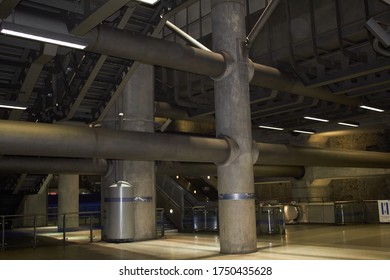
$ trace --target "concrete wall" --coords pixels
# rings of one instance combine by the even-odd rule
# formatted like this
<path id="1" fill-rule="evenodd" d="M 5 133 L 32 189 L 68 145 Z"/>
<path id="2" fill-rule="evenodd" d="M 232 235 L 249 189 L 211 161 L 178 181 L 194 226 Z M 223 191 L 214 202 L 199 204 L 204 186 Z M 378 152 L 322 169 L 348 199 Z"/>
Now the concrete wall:
<path id="1" fill-rule="evenodd" d="M 365 178 L 355 178 L 335 180 L 332 181 L 329 186 L 331 196 L 335 201 L 350 200 L 375 200 L 388 199 L 390 196 L 390 189 L 389 178 L 381 177 Z"/>
<path id="2" fill-rule="evenodd" d="M 370 133 L 348 135 L 337 137 L 332 137 L 327 140 L 324 146 L 328 148 L 344 149 L 363 150 L 383 152 L 390 152 L 390 145 L 388 136 L 390 136 L 388 132 L 379 132 L 374 134 Z"/>
<path id="3" fill-rule="evenodd" d="M 307 167 L 305 177 L 300 180 L 291 180 L 287 182 L 274 182 L 264 183 L 265 179 L 260 179 L 262 184 L 256 184 L 256 194 L 259 200 L 264 201 L 268 201 L 272 200 L 284 203 L 292 201 L 303 202 L 316 202 L 354 200 L 367 200 L 390 199 L 390 169 L 352 168 L 314 167 Z M 325 148 L 344 149 L 363 150 L 385 152 L 390 152 L 390 135 L 389 130 L 375 133 L 361 133 L 351 134 L 350 132 L 346 133 L 341 136 L 323 137 L 316 135 L 315 139 L 307 139 L 309 145 L 320 145 Z M 306 139 L 300 137 L 300 140 L 296 139 L 294 144 L 298 144 L 303 145 Z"/>
<path id="4" fill-rule="evenodd" d="M 292 186 L 291 182 L 287 181 L 285 182 L 280 182 L 261 184 L 257 184 L 255 185 L 255 189 L 256 197 L 260 199 L 260 200 L 264 202 L 267 201 L 276 201 L 280 203 L 287 203 L 292 201 L 293 199 L 292 190 Z"/>

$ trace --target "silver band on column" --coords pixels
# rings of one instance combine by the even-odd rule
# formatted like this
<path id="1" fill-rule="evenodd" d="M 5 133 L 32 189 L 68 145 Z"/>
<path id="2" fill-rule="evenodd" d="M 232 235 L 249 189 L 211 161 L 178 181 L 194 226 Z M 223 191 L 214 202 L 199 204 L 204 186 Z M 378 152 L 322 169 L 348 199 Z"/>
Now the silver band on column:
<path id="1" fill-rule="evenodd" d="M 255 199 L 256 197 L 254 193 L 231 193 L 229 194 L 219 194 L 218 198 L 220 199 L 218 200 L 242 200 Z"/>

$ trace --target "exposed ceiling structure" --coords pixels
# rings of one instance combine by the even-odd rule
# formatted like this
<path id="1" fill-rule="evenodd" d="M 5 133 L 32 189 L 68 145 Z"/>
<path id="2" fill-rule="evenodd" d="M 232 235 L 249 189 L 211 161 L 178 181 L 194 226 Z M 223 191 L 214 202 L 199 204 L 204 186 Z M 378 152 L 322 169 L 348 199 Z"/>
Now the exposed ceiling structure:
<path id="1" fill-rule="evenodd" d="M 250 89 L 252 122 L 255 138 L 279 140 L 300 133 L 293 130 L 323 132 L 348 129 L 387 128 L 390 121 L 390 49 L 388 44 L 390 35 L 390 5 L 384 0 L 281 0 L 252 44 L 249 55 L 259 76 L 252 80 Z M 113 56 L 19 38 L 15 36 L 0 34 L 0 104 L 27 106 L 25 110 L 0 108 L 0 119 L 30 122 L 95 124 L 103 120 L 137 67 L 138 62 L 118 56 Z M 190 44 L 165 24 L 168 20 L 211 50 L 211 4 L 209 0 L 162 0 L 153 5 L 146 4 L 139 1 L 99 0 L 2 0 L 0 4 L 0 19 L 2 23 L 31 28 L 38 31 L 82 39 L 99 26 L 128 31 L 145 36 L 151 36 L 184 45 Z M 155 66 L 155 79 L 156 131 L 175 133 L 189 133 L 214 136 L 214 107 L 213 80 L 207 76 Z M 15 189 L 15 185 L 20 186 L 18 191 L 30 191 L 32 185 L 39 186 L 34 180 L 42 181 L 42 176 L 27 176 L 16 174 L 2 176 L 3 188 Z M 247 0 L 247 24 L 248 34 L 268 4 L 267 0 Z M 284 83 L 262 83 L 268 76 L 262 76 L 262 67 L 272 67 L 273 75 L 280 76 Z M 362 105 L 384 110 L 380 112 L 364 109 Z M 275 127 L 281 130 L 271 130 L 266 127 Z"/>

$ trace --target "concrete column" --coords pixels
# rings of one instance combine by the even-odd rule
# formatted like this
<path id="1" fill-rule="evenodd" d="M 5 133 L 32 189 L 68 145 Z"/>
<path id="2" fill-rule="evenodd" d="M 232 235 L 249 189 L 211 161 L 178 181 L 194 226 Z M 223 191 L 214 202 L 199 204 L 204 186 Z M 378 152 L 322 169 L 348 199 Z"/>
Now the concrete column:
<path id="1" fill-rule="evenodd" d="M 66 213 L 65 228 L 67 230 L 71 230 L 79 228 L 79 219 L 78 215 L 79 207 L 79 175 L 74 175 L 62 174 L 59 175 L 58 188 L 58 229 L 59 231 L 63 230 L 63 214 Z"/>
<path id="2" fill-rule="evenodd" d="M 131 200 L 133 198 L 132 189 L 122 189 L 121 181 L 126 181 L 123 177 L 123 160 L 116 160 L 114 161 L 109 161 L 109 169 L 107 174 L 102 177 L 101 194 L 101 221 L 102 225 L 101 234 L 101 238 L 103 241 L 119 243 L 124 242 L 129 242 L 133 241 L 134 237 L 133 212 L 133 204 Z M 102 124 L 103 127 L 115 130 L 120 128 L 119 112 L 117 102 L 111 108 Z M 117 184 L 118 188 L 111 188 Z"/>
<path id="3" fill-rule="evenodd" d="M 134 218 L 135 225 L 134 240 L 141 240 L 154 239 L 156 236 L 156 224 L 155 177 L 155 161 L 124 161 L 124 179 L 134 187 Z M 154 67 L 150 65 L 141 64 L 138 68 L 125 88 L 122 95 L 122 104 L 123 108 L 122 127 L 121 129 L 126 130 L 148 132 L 154 132 Z"/>
<path id="4" fill-rule="evenodd" d="M 121 242 L 154 239 L 156 236 L 155 226 L 156 222 L 155 213 L 156 209 L 155 202 L 155 166 L 153 161 L 136 161 L 116 160 L 111 163 L 111 172 L 102 179 L 102 219 L 103 223 L 102 234 L 102 239 L 106 241 Z M 105 127 L 116 129 L 149 132 L 154 132 L 154 127 L 153 123 L 154 117 L 154 93 L 153 66 L 141 64 L 137 69 L 123 91 L 115 106 L 109 113 L 104 123 Z M 109 187 L 119 181 L 125 181 L 131 185 L 131 194 L 126 190 L 123 192 L 110 191 Z M 131 206 L 127 205 L 131 200 Z M 115 213 L 122 213 L 120 216 Z"/>
<path id="5" fill-rule="evenodd" d="M 22 222 L 21 226 L 26 227 L 33 227 L 34 223 L 34 219 L 31 215 L 36 215 L 35 225 L 39 227 L 47 225 L 48 197 L 47 193 L 42 193 L 44 194 L 39 194 L 27 195 L 21 208 L 18 214 L 25 216 Z"/>
<path id="6" fill-rule="evenodd" d="M 213 47 L 215 52 L 221 52 L 230 57 L 231 62 L 227 68 L 227 72 L 221 77 L 215 79 L 215 93 L 216 127 L 217 137 L 228 137 L 234 140 L 238 145 L 238 155 L 234 160 L 218 166 L 219 220 L 221 249 L 221 253 L 249 253 L 257 250 L 256 239 L 255 204 L 252 150 L 252 141 L 249 88 L 249 74 L 247 56 L 242 48 L 246 36 L 245 25 L 245 0 L 212 0 L 212 9 Z"/>

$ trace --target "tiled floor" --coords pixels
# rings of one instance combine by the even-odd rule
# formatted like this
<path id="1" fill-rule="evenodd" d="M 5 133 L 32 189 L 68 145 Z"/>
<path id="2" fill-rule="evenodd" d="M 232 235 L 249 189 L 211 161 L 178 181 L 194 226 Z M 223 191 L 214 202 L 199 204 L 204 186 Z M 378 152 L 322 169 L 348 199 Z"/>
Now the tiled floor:
<path id="1" fill-rule="evenodd" d="M 114 260 L 129 259 L 143 260 L 166 259 L 170 260 L 175 259 L 183 260 L 198 259 L 232 259 L 287 260 L 335 259 L 339 260 L 346 259 L 351 260 L 355 259 L 372 260 L 390 260 L 390 224 L 368 224 L 366 225 L 348 225 L 344 226 L 324 225 L 287 225 L 286 236 L 263 236 L 258 238 L 258 251 L 254 253 L 241 255 L 228 255 L 219 253 L 219 237 L 215 234 L 185 234 L 171 233 L 160 239 L 150 241 L 116 244 L 101 242 L 88 243 L 88 232 L 84 232 L 78 239 L 76 235 L 70 236 L 67 246 L 61 246 L 61 242 L 52 242 L 52 244 L 35 248 L 8 248 L 0 254 L 0 259 L 9 259 L 13 260 L 20 259 L 36 259 L 43 260 L 50 259 L 65 260 L 74 259 L 99 260 L 110 259 Z M 62 237 L 58 234 L 47 237 L 58 241 Z M 99 231 L 93 234 L 100 235 Z"/>

